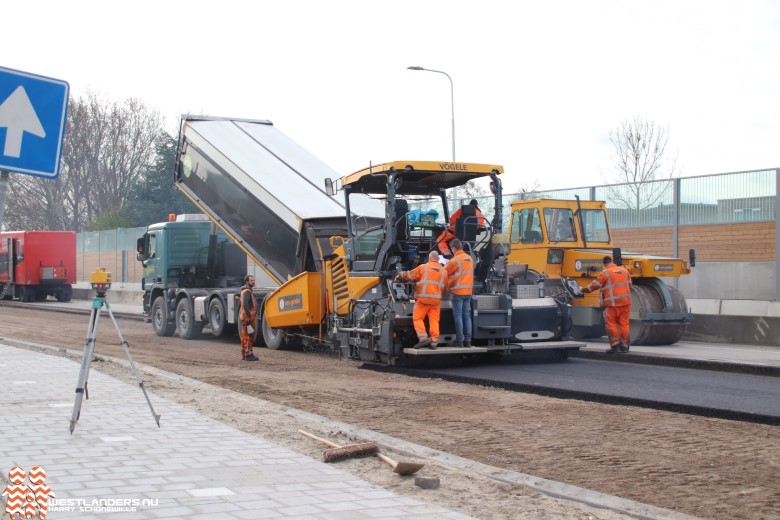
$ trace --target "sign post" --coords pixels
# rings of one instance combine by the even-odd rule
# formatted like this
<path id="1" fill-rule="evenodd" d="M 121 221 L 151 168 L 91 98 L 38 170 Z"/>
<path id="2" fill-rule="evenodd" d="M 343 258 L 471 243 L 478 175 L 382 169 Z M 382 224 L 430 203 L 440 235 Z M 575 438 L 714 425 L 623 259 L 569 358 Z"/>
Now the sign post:
<path id="1" fill-rule="evenodd" d="M 58 177 L 66 121 L 69 90 L 69 84 L 64 81 L 6 68 L 0 67 L 0 228 L 2 227 L 9 172 L 32 175 L 52 179 Z"/>

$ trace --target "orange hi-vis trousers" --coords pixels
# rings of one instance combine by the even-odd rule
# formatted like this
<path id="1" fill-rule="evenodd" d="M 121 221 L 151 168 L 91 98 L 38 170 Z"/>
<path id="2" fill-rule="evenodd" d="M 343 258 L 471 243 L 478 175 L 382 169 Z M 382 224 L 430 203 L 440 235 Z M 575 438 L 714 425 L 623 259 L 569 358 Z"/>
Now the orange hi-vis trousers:
<path id="1" fill-rule="evenodd" d="M 419 340 L 425 339 L 428 335 L 426 332 L 424 320 L 426 316 L 428 317 L 431 341 L 433 345 L 437 344 L 439 336 L 440 306 L 439 302 L 432 304 L 428 304 L 417 301 L 414 306 L 413 319 L 414 327 Z"/>
<path id="2" fill-rule="evenodd" d="M 603 311 L 607 334 L 611 347 L 617 347 L 619 346 L 628 347 L 630 342 L 630 337 L 629 328 L 631 304 L 619 306 L 607 306 L 603 308 Z"/>
<path id="3" fill-rule="evenodd" d="M 255 339 L 255 335 L 259 332 L 256 329 L 253 334 L 248 334 L 247 328 L 250 322 L 246 324 L 242 324 L 241 345 L 241 350 L 242 358 L 245 358 L 249 356 L 253 356 L 253 344 Z M 251 323 L 254 327 L 254 320 Z"/>

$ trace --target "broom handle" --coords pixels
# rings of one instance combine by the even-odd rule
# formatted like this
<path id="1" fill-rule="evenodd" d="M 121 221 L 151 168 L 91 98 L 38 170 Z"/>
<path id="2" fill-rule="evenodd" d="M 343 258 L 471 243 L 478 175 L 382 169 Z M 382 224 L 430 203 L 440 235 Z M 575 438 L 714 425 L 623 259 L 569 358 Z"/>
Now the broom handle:
<path id="1" fill-rule="evenodd" d="M 321 442 L 325 444 L 334 448 L 342 448 L 342 446 L 326 439 L 322 438 L 321 438 L 310 433 L 306 432 L 302 430 L 298 430 L 298 432 L 305 436 Z"/>

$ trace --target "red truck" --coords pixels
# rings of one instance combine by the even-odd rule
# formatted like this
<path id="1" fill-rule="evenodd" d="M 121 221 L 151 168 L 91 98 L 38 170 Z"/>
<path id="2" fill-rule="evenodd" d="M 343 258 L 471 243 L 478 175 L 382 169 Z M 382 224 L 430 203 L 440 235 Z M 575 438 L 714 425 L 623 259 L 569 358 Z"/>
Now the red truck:
<path id="1" fill-rule="evenodd" d="M 11 231 L 0 233 L 0 299 L 11 299 L 16 297 L 25 302 L 44 299 L 51 294 L 60 302 L 70 301 L 72 297 L 72 286 L 76 281 L 76 233 L 72 231 Z"/>

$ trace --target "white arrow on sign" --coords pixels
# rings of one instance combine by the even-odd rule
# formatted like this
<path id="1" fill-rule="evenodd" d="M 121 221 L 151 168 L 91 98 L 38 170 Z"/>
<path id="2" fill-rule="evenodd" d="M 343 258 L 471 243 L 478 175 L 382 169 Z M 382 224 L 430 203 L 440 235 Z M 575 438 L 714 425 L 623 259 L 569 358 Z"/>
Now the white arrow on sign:
<path id="1" fill-rule="evenodd" d="M 45 137 L 46 133 L 24 88 L 20 85 L 0 106 L 0 127 L 6 127 L 7 131 L 3 155 L 19 158 L 21 154 L 22 137 L 24 132 L 28 132 L 39 137 Z"/>

